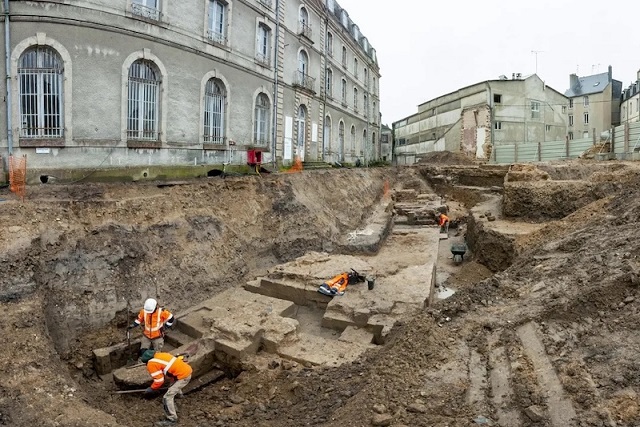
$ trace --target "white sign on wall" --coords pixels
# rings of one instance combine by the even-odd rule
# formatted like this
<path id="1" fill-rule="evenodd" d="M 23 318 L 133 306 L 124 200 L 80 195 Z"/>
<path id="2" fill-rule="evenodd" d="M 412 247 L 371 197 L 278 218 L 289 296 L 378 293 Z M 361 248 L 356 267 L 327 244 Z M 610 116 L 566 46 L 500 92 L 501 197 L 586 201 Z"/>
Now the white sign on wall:
<path id="1" fill-rule="evenodd" d="M 289 116 L 285 116 L 284 142 L 284 151 L 283 155 L 285 160 L 292 160 L 292 147 L 293 125 L 293 118 Z"/>

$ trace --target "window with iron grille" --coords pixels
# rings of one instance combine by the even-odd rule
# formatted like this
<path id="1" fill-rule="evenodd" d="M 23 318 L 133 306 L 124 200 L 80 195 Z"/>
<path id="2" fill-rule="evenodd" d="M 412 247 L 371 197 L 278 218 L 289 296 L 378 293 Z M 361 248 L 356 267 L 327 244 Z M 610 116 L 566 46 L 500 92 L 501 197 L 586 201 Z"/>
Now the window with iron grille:
<path id="1" fill-rule="evenodd" d="M 26 50 L 19 59 L 18 69 L 19 87 L 20 131 L 20 137 L 29 138 L 58 138 L 63 137 L 64 124 L 63 109 L 63 63 L 58 53 L 52 48 L 40 46 Z"/>
<path id="2" fill-rule="evenodd" d="M 204 143 L 211 144 L 224 144 L 225 140 L 225 121 L 226 99 L 226 91 L 223 83 L 217 79 L 210 79 L 205 86 L 204 113 Z"/>
<path id="3" fill-rule="evenodd" d="M 270 103 L 266 94 L 261 93 L 256 97 L 255 110 L 254 142 L 254 144 L 264 146 L 268 145 L 269 139 L 270 108 Z"/>
<path id="4" fill-rule="evenodd" d="M 132 0 L 131 7 L 132 14 L 147 18 L 155 20 L 160 20 L 160 0 Z"/>
<path id="5" fill-rule="evenodd" d="M 158 140 L 158 134 L 159 87 L 160 83 L 155 66 L 152 61 L 142 60 L 138 60 L 129 67 L 128 89 L 127 137 L 130 139 L 151 140 Z"/>
<path id="6" fill-rule="evenodd" d="M 217 43 L 226 44 L 226 36 L 227 4 L 219 0 L 210 0 L 209 3 L 208 32 L 208 38 Z"/>

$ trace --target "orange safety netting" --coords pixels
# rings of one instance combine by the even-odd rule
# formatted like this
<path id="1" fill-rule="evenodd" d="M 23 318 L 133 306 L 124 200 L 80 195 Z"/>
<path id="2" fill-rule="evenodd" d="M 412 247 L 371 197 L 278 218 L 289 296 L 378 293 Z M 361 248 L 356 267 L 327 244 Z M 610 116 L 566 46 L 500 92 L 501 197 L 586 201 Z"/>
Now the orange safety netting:
<path id="1" fill-rule="evenodd" d="M 388 197 L 390 193 L 390 188 L 389 181 L 387 180 L 384 181 L 383 190 L 383 195 L 384 197 Z"/>
<path id="2" fill-rule="evenodd" d="M 301 157 L 296 156 L 293 166 L 290 169 L 286 170 L 286 173 L 292 173 L 301 172 L 303 169 L 302 162 L 300 158 Z"/>
<path id="3" fill-rule="evenodd" d="M 26 187 L 26 155 L 20 157 L 9 156 L 9 170 L 10 186 L 10 190 L 24 200 Z"/>

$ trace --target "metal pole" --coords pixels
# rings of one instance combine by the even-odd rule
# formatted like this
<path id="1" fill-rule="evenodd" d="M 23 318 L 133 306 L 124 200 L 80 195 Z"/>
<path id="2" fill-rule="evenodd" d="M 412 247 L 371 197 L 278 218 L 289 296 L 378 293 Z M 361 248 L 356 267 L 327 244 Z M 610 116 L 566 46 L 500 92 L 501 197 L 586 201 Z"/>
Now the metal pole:
<path id="1" fill-rule="evenodd" d="M 277 120 L 278 108 L 278 98 L 279 80 L 278 71 L 279 63 L 278 59 L 279 53 L 279 47 L 280 15 L 280 0 L 276 0 L 276 21 L 275 30 L 274 53 L 274 79 L 273 102 L 272 134 L 272 159 L 273 167 L 277 168 L 277 160 L 276 153 L 277 145 L 276 141 L 277 137 L 277 128 L 278 124 Z"/>
<path id="2" fill-rule="evenodd" d="M 10 23 L 9 0 L 4 0 L 5 38 L 5 61 L 6 83 L 6 103 L 7 137 L 8 151 L 9 155 L 13 155 L 13 142 L 12 119 L 11 111 L 12 109 L 12 100 L 11 75 L 10 71 L 11 67 L 10 54 Z"/>

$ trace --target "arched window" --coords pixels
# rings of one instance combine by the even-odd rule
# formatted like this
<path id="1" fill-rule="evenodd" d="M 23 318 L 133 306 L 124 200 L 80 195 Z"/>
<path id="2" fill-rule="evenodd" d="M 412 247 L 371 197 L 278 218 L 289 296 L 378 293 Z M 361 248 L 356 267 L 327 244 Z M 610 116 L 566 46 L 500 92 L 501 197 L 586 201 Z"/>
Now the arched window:
<path id="1" fill-rule="evenodd" d="M 213 78 L 206 82 L 205 88 L 204 111 L 204 143 L 213 144 L 225 144 L 225 138 L 226 90 L 222 81 L 218 79 Z"/>
<path id="2" fill-rule="evenodd" d="M 345 79 L 342 79 L 341 82 L 341 88 L 342 102 L 345 106 L 346 105 L 347 99 L 347 84 Z"/>
<path id="3" fill-rule="evenodd" d="M 325 118 L 324 124 L 323 141 L 323 155 L 326 154 L 326 150 L 330 150 L 331 145 L 331 141 L 332 125 L 331 118 L 327 115 Z"/>
<path id="4" fill-rule="evenodd" d="M 303 75 L 307 75 L 308 73 L 308 57 L 307 53 L 303 50 L 301 50 L 298 55 L 299 64 L 298 65 L 298 71 Z"/>
<path id="5" fill-rule="evenodd" d="M 364 74 L 363 75 L 365 86 L 368 86 L 368 81 L 369 77 L 368 70 L 365 66 L 364 70 Z"/>
<path id="6" fill-rule="evenodd" d="M 355 126 L 352 125 L 351 130 L 351 139 L 350 143 L 351 147 L 350 148 L 352 152 L 355 151 L 356 147 L 356 130 Z"/>
<path id="7" fill-rule="evenodd" d="M 307 113 L 305 105 L 300 105 L 298 109 L 297 122 L 297 142 L 299 149 L 303 149 L 305 145 L 306 135 L 306 117 Z"/>
<path id="8" fill-rule="evenodd" d="M 354 87 L 353 92 L 353 102 L 354 110 L 358 111 L 358 92 L 357 88 Z"/>
<path id="9" fill-rule="evenodd" d="M 299 21 L 302 27 L 303 28 L 309 25 L 309 15 L 307 10 L 304 6 L 300 8 L 299 17 Z"/>
<path id="10" fill-rule="evenodd" d="M 159 93 L 160 81 L 156 67 L 154 63 L 147 60 L 139 59 L 132 64 L 129 69 L 128 84 L 128 103 L 127 126 L 127 136 L 129 139 L 152 140 L 157 140 L 159 129 L 158 125 L 159 109 Z"/>
<path id="11" fill-rule="evenodd" d="M 345 46 L 343 46 L 342 49 L 342 64 L 346 69 L 347 63 L 347 50 Z"/>
<path id="12" fill-rule="evenodd" d="M 255 102 L 255 113 L 254 136 L 254 140 L 255 144 L 264 146 L 268 145 L 269 140 L 270 110 L 270 104 L 268 96 L 263 93 L 259 93 Z"/>
<path id="13" fill-rule="evenodd" d="M 340 121 L 339 126 L 339 135 L 338 146 L 339 144 L 338 151 L 338 160 L 342 160 L 343 159 L 344 149 L 344 145 L 345 129 L 344 122 Z"/>
<path id="14" fill-rule="evenodd" d="M 361 151 L 361 155 L 365 150 L 366 152 L 367 140 L 367 130 L 365 129 L 363 131 L 362 144 Z"/>
<path id="15" fill-rule="evenodd" d="M 63 91 L 64 69 L 62 61 L 59 55 L 54 49 L 44 46 L 39 46 L 27 50 L 20 56 L 18 66 L 19 90 L 20 137 L 31 138 L 54 138 L 63 137 L 64 126 L 63 103 Z"/>
<path id="16" fill-rule="evenodd" d="M 333 35 L 331 32 L 327 32 L 327 37 L 326 46 L 327 54 L 332 57 L 333 55 Z"/>
<path id="17" fill-rule="evenodd" d="M 326 74 L 326 83 L 325 88 L 327 97 L 332 97 L 332 91 L 333 73 L 331 69 L 327 69 Z"/>
<path id="18" fill-rule="evenodd" d="M 358 78 L 358 61 L 356 57 L 354 55 L 354 61 L 353 68 L 354 66 L 353 72 L 356 79 Z"/>

